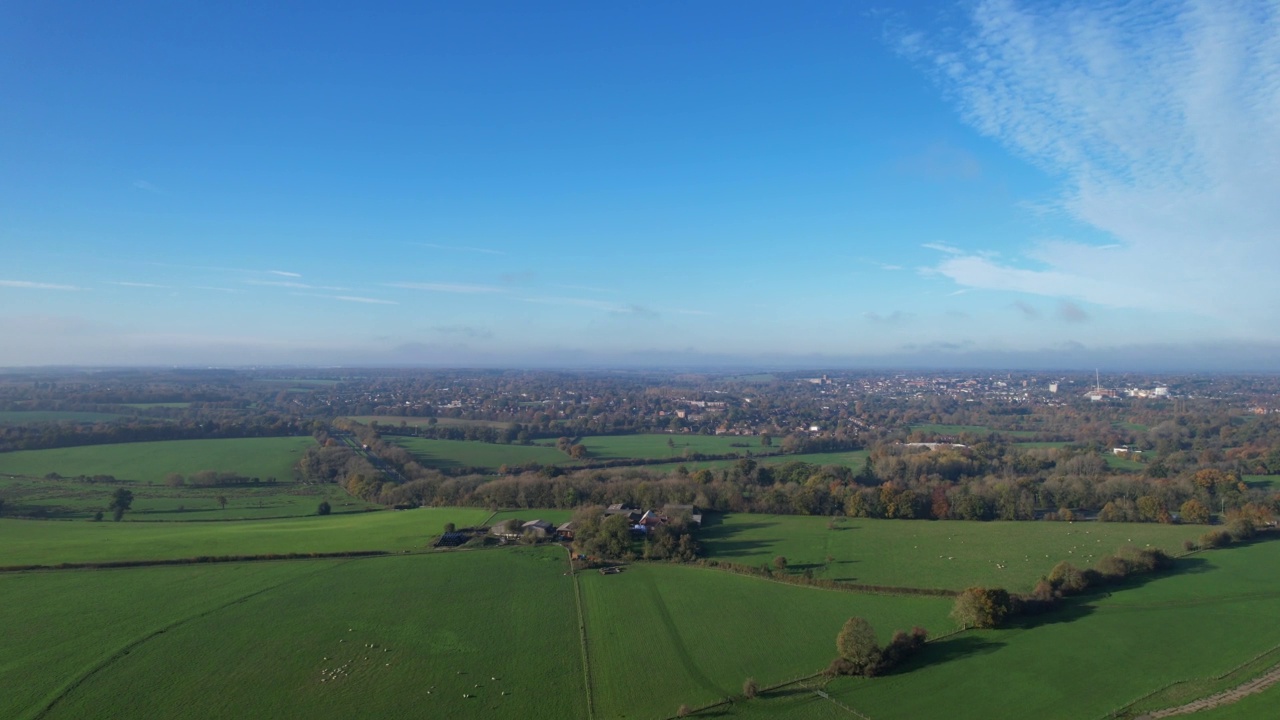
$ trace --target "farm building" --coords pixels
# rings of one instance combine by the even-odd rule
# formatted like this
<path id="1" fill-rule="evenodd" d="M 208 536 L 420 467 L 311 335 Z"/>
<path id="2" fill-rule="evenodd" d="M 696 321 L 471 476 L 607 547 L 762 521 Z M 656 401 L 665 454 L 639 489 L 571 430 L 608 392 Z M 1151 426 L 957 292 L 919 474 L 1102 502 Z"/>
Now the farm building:
<path id="1" fill-rule="evenodd" d="M 530 532 L 536 537 L 540 539 L 544 539 L 552 536 L 555 528 L 551 523 L 540 519 L 536 519 L 524 523 L 521 527 L 521 534 Z"/>

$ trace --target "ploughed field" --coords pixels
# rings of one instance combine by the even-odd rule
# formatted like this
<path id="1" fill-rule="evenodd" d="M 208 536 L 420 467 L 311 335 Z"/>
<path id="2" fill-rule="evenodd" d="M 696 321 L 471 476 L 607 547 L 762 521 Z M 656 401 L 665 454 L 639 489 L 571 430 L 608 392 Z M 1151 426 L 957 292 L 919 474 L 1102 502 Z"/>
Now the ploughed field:
<path id="1" fill-rule="evenodd" d="M 1181 558 L 1177 571 L 1074 599 L 1064 609 L 998 630 L 954 633 L 948 598 L 861 593 L 787 584 L 707 567 L 636 563 L 615 574 L 570 571 L 564 548 L 513 546 L 438 552 L 429 547 L 446 522 L 467 527 L 511 517 L 560 520 L 555 511 L 531 510 L 495 514 L 475 508 L 428 508 L 316 517 L 216 523 L 136 523 L 0 520 L 0 542 L 6 565 L 238 555 L 386 550 L 390 556 L 0 573 L 0 614 L 8 630 L 0 654 L 0 718 L 309 718 L 390 717 L 669 718 L 683 705 L 696 708 L 733 695 L 736 700 L 693 717 L 830 718 L 851 716 L 816 690 L 873 718 L 1100 717 L 1157 691 L 1140 711 L 1183 702 L 1187 686 L 1217 691 L 1209 679 L 1280 645 L 1280 627 L 1268 620 L 1280 611 L 1280 543 L 1268 541 Z M 1081 547 L 1111 552 L 1124 543 L 1174 545 L 1204 529 L 1094 523 L 984 523 L 842 520 L 830 529 L 825 518 L 734 515 L 712 520 L 702 534 L 710 559 L 757 564 L 785 555 L 792 572 L 869 584 L 957 588 L 976 583 L 1023 589 L 1061 559 L 1080 563 Z M 920 624 L 935 638 L 917 658 L 886 676 L 869 680 L 810 678 L 747 701 L 739 696 L 748 676 L 764 687 L 813 674 L 831 661 L 840 625 L 854 614 L 869 619 L 882 640 Z M 1277 714 L 1280 695 L 1272 690 L 1245 700 L 1262 717 Z M 1039 554 L 1015 572 L 1006 553 Z M 1240 673 L 1243 680 L 1270 667 L 1266 657 Z"/>

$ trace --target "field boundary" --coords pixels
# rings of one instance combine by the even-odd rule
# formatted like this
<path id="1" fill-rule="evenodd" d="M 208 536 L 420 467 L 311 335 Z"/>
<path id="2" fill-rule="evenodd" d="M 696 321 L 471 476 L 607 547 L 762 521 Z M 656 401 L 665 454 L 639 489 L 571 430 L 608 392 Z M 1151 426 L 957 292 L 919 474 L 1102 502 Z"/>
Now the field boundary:
<path id="1" fill-rule="evenodd" d="M 584 608 L 577 571 L 573 568 L 572 557 L 572 552 L 567 546 L 565 549 L 569 559 L 569 573 L 572 579 L 579 626 L 580 645 L 583 663 L 584 677 L 588 715 L 588 720 L 594 720 L 594 705 L 592 679 L 589 662 L 588 640 L 587 640 Z"/>
<path id="2" fill-rule="evenodd" d="M 61 563 L 54 565 L 38 565 L 0 566 L 0 573 L 40 571 L 121 569 L 145 567 L 211 564 L 222 563 L 279 561 L 313 559 L 355 559 L 391 555 L 396 553 L 384 550 L 371 550 L 367 551 L 344 551 L 324 553 L 292 553 L 257 555 L 203 556 L 169 559 L 145 560 L 130 560 L 74 563 Z"/>
<path id="3" fill-rule="evenodd" d="M 1104 716 L 1102 720 L 1109 720 L 1115 718 L 1126 717 L 1125 713 L 1136 705 L 1176 686 L 1196 682 L 1213 682 L 1222 680 L 1246 668 L 1259 660 L 1280 650 L 1280 643 L 1257 654 L 1251 658 L 1219 674 L 1196 678 L 1189 678 L 1170 682 L 1112 711 Z M 1256 675 L 1239 684 L 1244 685 L 1260 677 L 1280 668 L 1280 662 L 1260 669 Z M 1144 714 L 1152 716 L 1159 711 L 1181 707 L 1221 693 L 1213 693 L 1177 706 L 1172 706 L 1151 711 Z M 1228 691 L 1235 688 L 1227 688 Z"/>

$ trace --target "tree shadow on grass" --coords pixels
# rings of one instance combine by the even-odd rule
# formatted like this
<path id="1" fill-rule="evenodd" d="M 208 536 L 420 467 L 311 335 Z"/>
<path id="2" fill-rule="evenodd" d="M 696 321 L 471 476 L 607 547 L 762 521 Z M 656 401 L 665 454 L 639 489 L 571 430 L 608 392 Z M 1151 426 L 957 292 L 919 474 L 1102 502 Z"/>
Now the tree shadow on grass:
<path id="1" fill-rule="evenodd" d="M 967 633 L 928 643 L 916 654 L 898 666 L 891 669 L 886 675 L 904 674 L 926 666 L 943 663 L 973 655 L 982 655 L 992 653 L 1003 647 L 1005 643 L 972 633 Z"/>
<path id="2" fill-rule="evenodd" d="M 736 557 L 754 555 L 767 550 L 775 545 L 776 540 L 739 540 L 735 541 L 723 540 L 708 541 L 704 540 L 703 544 L 706 549 L 706 555 L 713 558 L 720 557 Z"/>

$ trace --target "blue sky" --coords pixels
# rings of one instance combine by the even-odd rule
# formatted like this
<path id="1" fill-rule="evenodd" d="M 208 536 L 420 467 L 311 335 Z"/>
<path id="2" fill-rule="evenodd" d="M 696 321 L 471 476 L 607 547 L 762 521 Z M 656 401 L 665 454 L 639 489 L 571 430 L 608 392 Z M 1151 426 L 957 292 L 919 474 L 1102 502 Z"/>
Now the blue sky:
<path id="1" fill-rule="evenodd" d="M 0 332 L 0 365 L 86 364 L 904 365 L 1277 367 L 1280 143 L 1280 17 L 1264 3 L 1057 3 L 992 1 L 958 3 L 294 3 L 5 3 L 0 12 Z"/>

